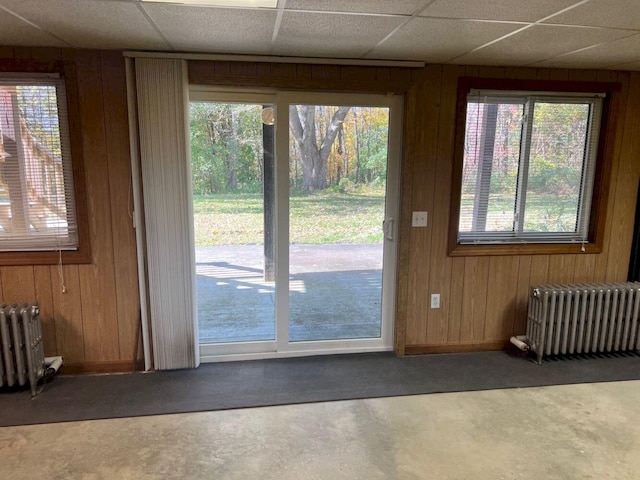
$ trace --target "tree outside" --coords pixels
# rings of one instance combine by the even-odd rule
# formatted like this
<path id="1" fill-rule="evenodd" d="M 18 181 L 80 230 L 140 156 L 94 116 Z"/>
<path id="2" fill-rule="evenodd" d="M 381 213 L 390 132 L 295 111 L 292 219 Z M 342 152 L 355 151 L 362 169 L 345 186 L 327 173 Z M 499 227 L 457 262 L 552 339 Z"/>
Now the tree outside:
<path id="1" fill-rule="evenodd" d="M 296 221 L 291 224 L 291 242 L 296 243 L 377 243 L 383 240 L 380 225 L 384 211 L 389 116 L 387 108 L 292 105 L 290 109 L 290 210 Z M 203 246 L 210 245 L 262 243 L 264 234 L 263 218 L 264 160 L 261 117 L 263 106 L 254 104 L 192 102 L 190 106 L 190 126 L 196 245 Z"/>

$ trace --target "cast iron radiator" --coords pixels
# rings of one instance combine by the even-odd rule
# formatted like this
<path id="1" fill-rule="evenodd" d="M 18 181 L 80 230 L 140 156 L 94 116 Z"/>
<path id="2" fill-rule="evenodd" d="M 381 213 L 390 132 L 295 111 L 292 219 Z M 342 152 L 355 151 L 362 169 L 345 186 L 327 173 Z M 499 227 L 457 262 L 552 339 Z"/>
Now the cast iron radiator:
<path id="1" fill-rule="evenodd" d="M 574 354 L 625 351 L 636 350 L 640 348 L 639 312 L 640 308 L 640 283 L 636 282 L 611 284 L 547 285 L 531 287 L 529 301 L 526 337 L 514 337 L 513 343 L 518 344 L 524 350 L 530 350 L 537 355 L 537 363 L 541 364 L 544 355 Z"/>
<path id="2" fill-rule="evenodd" d="M 36 395 L 38 381 L 45 376 L 45 361 L 42 337 L 42 329 L 39 314 L 39 308 L 37 304 L 29 305 L 25 303 L 20 305 L 8 305 L 4 304 L 0 306 L 0 386 L 12 387 L 16 384 L 22 386 L 29 382 L 32 397 Z"/>

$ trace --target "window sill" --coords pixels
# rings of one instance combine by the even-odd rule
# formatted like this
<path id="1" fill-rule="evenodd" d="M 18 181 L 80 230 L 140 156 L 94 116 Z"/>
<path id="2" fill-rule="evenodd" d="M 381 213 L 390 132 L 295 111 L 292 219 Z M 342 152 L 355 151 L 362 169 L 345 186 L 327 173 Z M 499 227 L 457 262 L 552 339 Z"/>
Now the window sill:
<path id="1" fill-rule="evenodd" d="M 58 251 L 26 251 L 24 252 L 0 252 L 0 266 L 21 266 L 44 265 L 54 265 L 60 263 L 60 255 Z M 62 251 L 62 262 L 64 265 L 75 264 L 89 264 L 92 262 L 91 253 L 89 249 L 74 251 Z"/>
<path id="2" fill-rule="evenodd" d="M 565 244 L 539 244 L 532 243 L 528 244 L 508 244 L 460 245 L 458 244 L 449 249 L 449 256 L 453 257 L 476 256 L 497 256 L 520 255 L 544 255 L 567 254 L 597 254 L 602 252 L 602 247 L 594 243 L 588 243 L 584 245 L 584 253 L 582 250 L 582 244 L 577 243 Z"/>

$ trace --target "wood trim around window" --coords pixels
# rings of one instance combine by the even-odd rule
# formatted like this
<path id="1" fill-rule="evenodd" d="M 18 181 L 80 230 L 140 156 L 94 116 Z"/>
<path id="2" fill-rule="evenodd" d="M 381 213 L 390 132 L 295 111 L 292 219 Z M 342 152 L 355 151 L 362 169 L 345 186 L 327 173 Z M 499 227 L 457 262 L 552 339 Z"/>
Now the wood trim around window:
<path id="1" fill-rule="evenodd" d="M 74 197 L 78 230 L 78 249 L 73 251 L 62 251 L 60 257 L 60 252 L 56 250 L 38 251 L 22 251 L 0 252 L 0 266 L 41 265 L 50 265 L 59 263 L 68 264 L 87 264 L 92 262 L 90 243 L 90 236 L 86 198 L 82 133 L 80 123 L 79 98 L 76 68 L 74 62 L 39 62 L 15 60 L 1 60 L 0 65 L 0 72 L 49 73 L 58 73 L 65 82 L 73 177 Z"/>
<path id="2" fill-rule="evenodd" d="M 458 81 L 451 203 L 448 238 L 448 256 L 477 256 L 598 253 L 602 252 L 611 172 L 612 159 L 614 154 L 615 132 L 619 110 L 620 94 L 622 88 L 621 83 L 599 82 L 548 81 L 497 79 L 462 77 Z M 460 211 L 466 120 L 467 94 L 472 89 L 561 92 L 603 92 L 607 94 L 603 105 L 591 207 L 588 243 L 536 243 L 518 244 L 514 243 L 473 245 L 469 244 L 460 245 L 457 241 Z"/>

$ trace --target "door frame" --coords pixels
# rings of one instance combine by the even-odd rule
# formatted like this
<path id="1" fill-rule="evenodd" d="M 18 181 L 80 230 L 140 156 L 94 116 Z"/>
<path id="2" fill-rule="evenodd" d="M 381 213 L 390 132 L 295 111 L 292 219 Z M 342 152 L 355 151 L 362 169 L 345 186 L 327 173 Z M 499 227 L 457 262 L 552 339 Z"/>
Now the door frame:
<path id="1" fill-rule="evenodd" d="M 211 362 L 346 353 L 354 353 L 393 350 L 393 337 L 395 321 L 396 282 L 398 243 L 398 228 L 400 197 L 400 177 L 403 113 L 403 95 L 329 93 L 308 91 L 296 92 L 267 89 L 239 89 L 210 86 L 190 85 L 189 101 L 273 104 L 276 110 L 275 135 L 275 217 L 276 227 L 275 340 L 210 344 L 199 345 L 202 363 Z M 301 341 L 290 342 L 288 337 L 289 323 L 289 192 L 289 104 L 369 106 L 389 108 L 389 139 L 387 155 L 387 175 L 385 201 L 385 214 L 383 252 L 381 314 L 381 336 L 376 338 Z"/>

